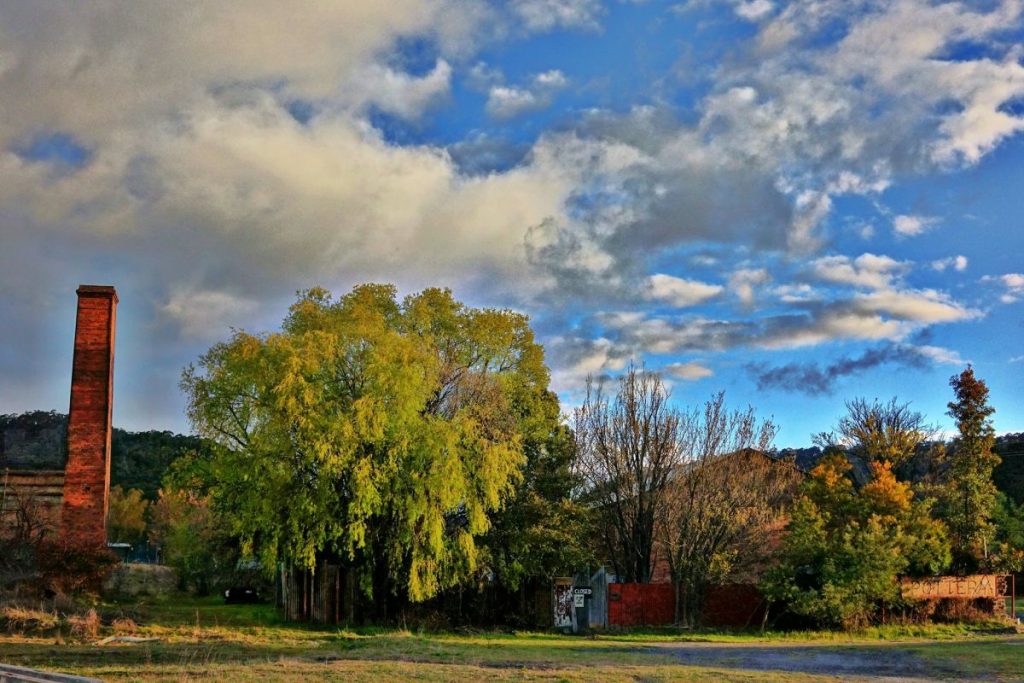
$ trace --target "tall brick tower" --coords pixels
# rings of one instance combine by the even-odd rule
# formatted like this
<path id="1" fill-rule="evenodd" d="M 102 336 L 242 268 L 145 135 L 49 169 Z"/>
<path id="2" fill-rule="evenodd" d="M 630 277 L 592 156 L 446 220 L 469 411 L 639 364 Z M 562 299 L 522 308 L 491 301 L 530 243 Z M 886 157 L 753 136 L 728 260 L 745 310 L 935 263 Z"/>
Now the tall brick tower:
<path id="1" fill-rule="evenodd" d="M 105 546 L 109 489 L 113 366 L 117 295 L 114 287 L 83 285 L 77 289 L 78 300 L 68 428 L 68 457 L 65 473 L 61 520 L 62 538 L 73 543 Z"/>

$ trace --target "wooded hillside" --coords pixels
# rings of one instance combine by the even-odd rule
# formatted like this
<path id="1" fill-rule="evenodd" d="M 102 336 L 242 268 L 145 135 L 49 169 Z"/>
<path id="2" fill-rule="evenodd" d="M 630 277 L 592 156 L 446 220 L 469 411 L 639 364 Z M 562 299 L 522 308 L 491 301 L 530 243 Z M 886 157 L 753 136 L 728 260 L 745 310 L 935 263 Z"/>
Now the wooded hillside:
<path id="1" fill-rule="evenodd" d="M 199 437 L 176 434 L 166 431 L 132 432 L 114 428 L 112 441 L 111 485 L 130 489 L 135 488 L 141 490 L 146 498 L 155 499 L 162 478 L 171 462 L 192 450 L 201 450 L 204 442 Z M 67 416 L 53 411 L 34 411 L 16 415 L 0 415 L 0 471 L 7 468 L 23 470 L 63 469 L 67 458 Z"/>

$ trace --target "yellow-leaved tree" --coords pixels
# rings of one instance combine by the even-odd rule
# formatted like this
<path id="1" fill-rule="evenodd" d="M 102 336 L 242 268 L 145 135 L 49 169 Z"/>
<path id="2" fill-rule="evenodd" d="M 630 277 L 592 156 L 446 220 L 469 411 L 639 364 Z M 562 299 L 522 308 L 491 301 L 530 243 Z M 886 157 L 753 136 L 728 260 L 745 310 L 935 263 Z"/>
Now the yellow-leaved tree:
<path id="1" fill-rule="evenodd" d="M 108 536 L 111 541 L 120 542 L 137 543 L 145 539 L 147 530 L 146 517 L 150 502 L 143 498 L 142 490 L 132 488 L 126 491 L 119 485 L 111 488 L 107 521 Z"/>
<path id="2" fill-rule="evenodd" d="M 245 550 L 259 557 L 268 568 L 279 562 L 312 569 L 320 558 L 339 561 L 358 575 L 365 593 L 394 592 L 419 602 L 462 580 L 475 568 L 478 537 L 489 529 L 489 514 L 501 507 L 521 477 L 524 441 L 547 438 L 559 417 L 549 409 L 548 372 L 525 315 L 505 310 L 469 308 L 454 299 L 448 290 L 429 289 L 399 301 L 391 285 L 364 285 L 337 299 L 321 288 L 302 292 L 277 333 L 257 334 L 237 331 L 229 341 L 217 344 L 182 375 L 190 420 L 198 432 L 219 445 L 203 469 L 212 505 L 229 519 Z"/>
<path id="3" fill-rule="evenodd" d="M 898 575 L 934 575 L 950 563 L 950 551 L 945 527 L 930 517 L 931 500 L 916 500 L 909 484 L 897 480 L 888 461 L 878 460 L 869 463 L 869 480 L 858 489 L 854 484 L 849 461 L 840 453 L 824 455 L 802 487 L 802 496 L 794 507 L 777 566 L 770 570 L 762 586 L 768 598 L 785 603 L 789 610 L 821 626 L 862 627 L 871 621 L 882 607 L 899 605 L 901 594 Z"/>

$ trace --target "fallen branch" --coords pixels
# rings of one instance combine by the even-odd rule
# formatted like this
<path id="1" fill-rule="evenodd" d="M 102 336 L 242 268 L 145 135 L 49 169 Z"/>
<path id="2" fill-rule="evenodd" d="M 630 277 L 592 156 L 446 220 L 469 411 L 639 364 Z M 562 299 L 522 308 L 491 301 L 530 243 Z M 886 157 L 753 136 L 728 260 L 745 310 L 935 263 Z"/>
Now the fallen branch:
<path id="1" fill-rule="evenodd" d="M 138 643 L 159 641 L 162 639 L 155 637 L 116 636 L 109 636 L 107 637 L 95 642 L 94 645 L 101 646 L 113 643 Z"/>

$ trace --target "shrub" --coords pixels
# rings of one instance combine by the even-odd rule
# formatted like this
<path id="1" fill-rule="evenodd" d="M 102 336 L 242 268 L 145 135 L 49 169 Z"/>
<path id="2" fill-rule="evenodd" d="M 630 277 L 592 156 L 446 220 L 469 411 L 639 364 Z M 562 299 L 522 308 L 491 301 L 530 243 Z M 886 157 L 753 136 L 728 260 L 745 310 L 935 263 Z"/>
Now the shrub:
<path id="1" fill-rule="evenodd" d="M 810 619 L 819 626 L 851 628 L 865 627 L 884 610 L 900 607 L 902 602 L 897 575 L 933 575 L 948 565 L 950 553 L 944 527 L 931 519 L 929 513 L 930 501 L 915 501 L 910 486 L 897 480 L 888 463 L 870 462 L 871 479 L 857 490 L 849 474 L 852 466 L 842 455 L 830 455 L 822 459 L 803 486 L 803 495 L 794 508 L 783 545 L 779 564 L 768 572 L 762 588 L 771 600 L 785 603 L 793 613 Z"/>
<path id="2" fill-rule="evenodd" d="M 59 624 L 59 618 L 56 612 L 13 605 L 0 608 L 0 624 L 8 633 L 22 633 L 32 631 L 46 631 L 56 628 Z"/>
<path id="3" fill-rule="evenodd" d="M 996 619 L 1000 605 L 998 600 L 990 598 L 969 599 L 965 598 L 945 598 L 937 601 L 933 621 L 941 623 L 987 623 Z"/>
<path id="4" fill-rule="evenodd" d="M 54 540 L 44 539 L 36 545 L 36 561 L 42 584 L 49 590 L 56 594 L 99 593 L 104 582 L 121 560 L 106 547 L 63 540 Z"/>

